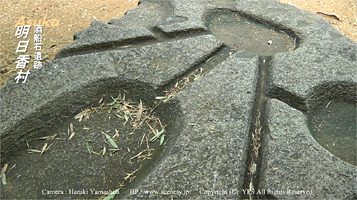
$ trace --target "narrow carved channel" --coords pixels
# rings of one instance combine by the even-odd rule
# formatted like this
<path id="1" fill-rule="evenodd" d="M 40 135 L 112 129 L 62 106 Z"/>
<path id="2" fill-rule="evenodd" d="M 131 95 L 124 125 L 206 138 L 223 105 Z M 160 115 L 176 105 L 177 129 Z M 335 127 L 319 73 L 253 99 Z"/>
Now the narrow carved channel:
<path id="1" fill-rule="evenodd" d="M 249 132 L 249 136 L 251 140 L 250 146 L 248 150 L 248 157 L 246 163 L 246 174 L 243 189 L 252 192 L 245 192 L 242 197 L 244 199 L 250 198 L 248 199 L 257 198 L 254 195 L 253 190 L 256 190 L 258 185 L 259 179 L 259 171 L 261 158 L 260 157 L 261 152 L 262 136 L 268 132 L 268 129 L 265 122 L 265 102 L 268 98 L 265 94 L 264 89 L 265 84 L 267 80 L 268 72 L 268 68 L 271 62 L 272 56 L 259 56 L 259 63 L 258 80 L 257 84 L 255 102 L 252 113 L 252 123 Z"/>

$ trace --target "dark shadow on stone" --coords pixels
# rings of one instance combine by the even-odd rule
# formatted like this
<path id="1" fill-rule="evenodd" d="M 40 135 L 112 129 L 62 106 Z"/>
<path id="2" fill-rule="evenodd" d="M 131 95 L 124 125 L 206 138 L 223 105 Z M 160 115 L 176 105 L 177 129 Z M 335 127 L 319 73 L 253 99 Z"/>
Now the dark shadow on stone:
<path id="1" fill-rule="evenodd" d="M 155 26 L 154 28 L 153 26 L 153 31 L 157 32 L 158 33 L 164 37 L 168 38 L 172 38 L 188 36 L 195 34 L 196 35 L 202 34 L 208 31 L 205 28 L 199 27 L 182 30 L 179 30 L 166 33 L 163 30 L 163 29 L 157 26 Z"/>
<path id="2" fill-rule="evenodd" d="M 107 43 L 103 43 L 91 45 L 84 45 L 77 48 L 68 48 L 64 47 L 62 51 L 57 54 L 56 55 L 55 59 L 58 59 L 67 57 L 71 56 L 82 55 L 91 53 L 95 53 L 117 49 L 123 46 L 133 45 L 145 42 L 152 40 L 154 40 L 154 38 L 145 36 L 144 37 L 140 37 L 133 39 L 128 39 L 120 41 L 115 41 Z"/>
<path id="3" fill-rule="evenodd" d="M 270 87 L 272 88 L 268 88 L 267 94 L 270 98 L 274 98 L 280 100 L 284 102 L 290 106 L 294 108 L 303 112 L 306 112 L 308 109 L 305 99 L 294 94 L 288 91 L 283 88 L 277 87 Z"/>
<path id="4" fill-rule="evenodd" d="M 61 49 L 56 55 L 56 59 L 62 58 L 70 56 L 97 52 L 109 50 L 113 49 L 119 46 L 131 45 L 147 41 L 156 39 L 156 37 L 147 29 L 143 27 L 122 27 L 111 25 L 98 21 L 93 21 L 90 27 L 84 30 L 79 31 L 74 34 L 74 40 L 72 44 Z"/>
<path id="5" fill-rule="evenodd" d="M 357 84 L 352 82 L 341 82 L 335 81 L 337 82 L 330 82 L 322 84 L 316 87 L 311 91 L 307 100 L 307 105 L 310 111 L 311 110 L 312 110 L 317 106 L 323 102 L 333 100 L 340 100 L 350 102 L 357 102 Z"/>

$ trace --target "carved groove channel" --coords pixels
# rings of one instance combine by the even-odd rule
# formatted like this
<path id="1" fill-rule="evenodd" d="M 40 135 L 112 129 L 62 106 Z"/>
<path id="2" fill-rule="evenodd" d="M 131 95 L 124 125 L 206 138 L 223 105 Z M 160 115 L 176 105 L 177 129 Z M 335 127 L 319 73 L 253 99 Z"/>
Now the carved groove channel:
<path id="1" fill-rule="evenodd" d="M 252 171 L 253 168 L 259 169 L 261 159 L 258 155 L 261 150 L 260 148 L 263 138 L 261 137 L 264 132 L 265 135 L 268 131 L 268 127 L 265 126 L 265 100 L 270 99 L 265 94 L 265 85 L 268 79 L 268 68 L 271 64 L 272 56 L 277 53 L 292 51 L 298 47 L 300 39 L 296 37 L 293 31 L 282 28 L 269 22 L 265 22 L 261 23 L 253 17 L 230 10 L 216 10 L 206 14 L 206 25 L 211 33 L 221 40 L 234 52 L 249 51 L 259 56 L 259 66 L 258 79 L 256 91 L 255 102 L 251 117 L 252 122 L 249 133 L 249 138 L 251 138 L 251 144 L 248 150 L 248 157 L 246 161 L 246 176 L 244 180 L 244 189 L 249 189 L 252 184 L 254 188 L 258 186 L 259 178 L 258 170 Z M 249 198 L 249 194 L 243 195 L 242 193 L 241 198 Z"/>

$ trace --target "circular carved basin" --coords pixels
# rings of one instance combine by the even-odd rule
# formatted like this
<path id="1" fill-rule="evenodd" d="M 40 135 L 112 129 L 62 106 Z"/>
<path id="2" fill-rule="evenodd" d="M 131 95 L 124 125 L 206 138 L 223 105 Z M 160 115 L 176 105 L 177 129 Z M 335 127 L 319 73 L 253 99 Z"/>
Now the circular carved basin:
<path id="1" fill-rule="evenodd" d="M 356 165 L 356 143 L 357 145 L 356 136 L 357 131 L 356 126 L 356 103 L 330 100 L 316 107 L 310 115 L 309 118 L 309 126 L 311 133 L 316 140 L 325 148 L 333 154 L 343 160 L 349 163 Z"/>
<path id="2" fill-rule="evenodd" d="M 206 19 L 206 25 L 211 33 L 222 41 L 228 46 L 237 51 L 245 51 L 252 52 L 258 55 L 272 55 L 276 53 L 291 51 L 295 49 L 297 45 L 297 38 L 286 32 L 292 33 L 292 31 L 288 30 L 283 31 L 278 28 L 271 25 L 261 24 L 256 20 L 252 20 L 232 11 L 218 11 L 207 14 Z"/>
<path id="3" fill-rule="evenodd" d="M 128 184 L 140 174 L 142 170 L 149 170 L 152 163 L 157 162 L 160 156 L 156 156 L 165 148 L 167 142 L 175 139 L 169 135 L 172 125 L 176 123 L 179 111 L 173 102 L 159 105 L 154 103 L 153 94 L 149 93 L 145 94 L 141 91 L 150 91 L 146 88 L 129 87 L 124 90 L 117 87 L 117 97 L 113 93 L 97 94 L 101 103 L 94 103 L 86 108 L 78 111 L 78 115 L 68 116 L 63 116 L 63 120 L 52 125 L 50 129 L 38 130 L 39 134 L 33 133 L 21 144 L 22 148 L 7 156 L 4 161 L 8 166 L 6 173 L 7 185 L 1 185 L 1 198 L 12 199 L 27 197 L 32 199 L 49 198 L 78 198 L 93 199 L 106 196 L 122 186 Z M 154 133 L 162 133 L 160 137 L 154 138 Z M 104 100 L 99 98 L 104 95 Z M 144 95 L 138 98 L 138 94 Z M 41 118 L 40 112 L 37 117 Z"/>
<path id="4" fill-rule="evenodd" d="M 308 126 L 313 137 L 326 149 L 340 159 L 351 164 L 356 165 L 356 148 L 357 140 L 356 136 L 357 131 L 356 126 L 357 121 L 356 114 L 357 116 L 356 101 L 356 84 L 352 83 L 326 83 L 315 88 L 313 93 L 310 98 L 310 110 L 308 120 Z"/>

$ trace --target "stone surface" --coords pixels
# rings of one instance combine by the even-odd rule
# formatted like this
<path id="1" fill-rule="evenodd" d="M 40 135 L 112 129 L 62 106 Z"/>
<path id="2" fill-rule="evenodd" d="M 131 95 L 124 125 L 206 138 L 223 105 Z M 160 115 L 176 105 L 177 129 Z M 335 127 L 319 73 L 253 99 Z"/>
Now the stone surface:
<path id="1" fill-rule="evenodd" d="M 135 79 L 153 84 L 156 87 L 165 85 L 174 78 L 179 76 L 189 70 L 194 66 L 204 61 L 221 47 L 222 43 L 212 35 L 205 35 L 164 43 L 160 43 L 124 51 L 118 51 L 112 52 L 113 58 L 117 61 L 119 74 Z"/>
<path id="2" fill-rule="evenodd" d="M 128 11 L 122 18 L 118 19 L 113 19 L 109 21 L 109 24 L 112 24 L 120 26 L 135 27 L 144 27 L 150 29 L 154 27 L 159 23 L 163 21 L 171 15 L 173 11 L 173 7 L 171 5 L 169 1 L 146 0 L 148 1 L 140 1 L 140 3 L 137 7 L 133 9 Z"/>
<path id="3" fill-rule="evenodd" d="M 335 84 L 346 82 L 347 83 L 352 84 L 356 82 L 357 72 L 356 73 L 357 65 L 356 55 L 357 49 L 356 44 L 351 43 L 347 38 L 343 38 L 333 37 L 335 41 L 319 39 L 318 44 L 306 45 L 302 46 L 292 53 L 288 54 L 277 54 L 273 59 L 274 64 L 271 69 L 271 85 L 269 89 L 272 95 L 273 96 L 284 101 L 289 101 L 289 98 L 283 98 L 287 96 L 296 97 L 302 99 L 308 99 L 312 89 L 326 83 Z M 303 110 L 307 110 L 307 105 L 302 105 L 298 102 L 296 102 L 291 104 Z M 355 90 L 351 89 L 349 93 L 355 93 Z"/>
<path id="4" fill-rule="evenodd" d="M 357 44 L 344 36 L 321 18 L 305 11 L 271 0 L 224 0 L 147 0 L 120 19 L 111 20 L 108 24 L 93 22 L 91 27 L 76 34 L 74 43 L 60 52 L 55 60 L 47 64 L 40 70 L 32 71 L 25 85 L 13 83 L 13 77 L 0 91 L 0 127 L 2 160 L 6 160 L 19 149 L 25 148 L 25 137 L 36 137 L 52 128 L 62 120 L 72 117 L 80 111 L 94 104 L 104 95 L 108 97 L 117 95 L 119 90 L 128 92 L 134 100 L 142 99 L 150 105 L 158 94 L 193 70 L 206 67 L 215 56 L 225 54 L 226 58 L 209 72 L 173 97 L 172 101 L 178 116 L 172 124 L 173 130 L 163 152 L 155 156 L 155 163 L 138 173 L 137 178 L 126 186 L 116 198 L 188 198 L 192 199 L 223 198 L 233 199 L 248 198 L 242 191 L 249 188 L 246 178 L 250 153 L 249 149 L 252 123 L 255 118 L 253 110 L 259 107 L 256 98 L 266 100 L 269 109 L 262 113 L 267 123 L 263 125 L 266 130 L 258 160 L 258 176 L 254 185 L 258 189 L 270 190 L 273 194 L 262 194 L 262 198 L 294 199 L 298 198 L 315 199 L 352 199 L 356 197 L 356 166 L 343 162 L 318 144 L 310 134 L 305 117 L 321 100 L 341 98 L 356 103 L 357 62 L 356 58 Z M 240 16 L 250 18 L 256 23 L 266 24 L 275 31 L 283 31 L 295 40 L 296 48 L 292 51 L 274 54 L 270 57 L 264 57 L 226 47 L 206 28 L 205 15 L 225 11 L 237 12 Z M 288 194 L 288 190 L 313 192 L 311 194 Z M 167 192 L 147 195 L 145 191 Z"/>
<path id="5" fill-rule="evenodd" d="M 81 54 L 95 52 L 105 48 L 113 47 L 129 43 L 136 43 L 149 40 L 156 39 L 156 37 L 150 31 L 143 27 L 122 27 L 111 25 L 98 21 L 93 21 L 89 29 L 82 30 L 74 34 L 74 42 L 70 45 L 62 49 L 56 56 L 57 60 L 59 58 Z"/>
<path id="6" fill-rule="evenodd" d="M 160 23 L 156 26 L 159 30 L 167 34 L 171 35 L 179 33 L 187 33 L 200 32 L 207 31 L 207 29 L 201 20 L 203 16 L 208 5 L 200 1 L 187 1 L 173 0 L 172 4 L 174 8 L 174 12 L 172 13 L 172 17 L 168 18 L 164 21 Z"/>
<path id="7" fill-rule="evenodd" d="M 254 92 L 256 87 L 258 68 L 258 57 L 253 54 L 242 53 L 235 54 L 215 68 L 211 72 L 194 83 L 175 97 L 179 102 L 184 117 L 181 123 L 182 131 L 174 133 L 178 137 L 175 143 L 163 156 L 162 160 L 143 181 L 133 187 L 142 191 L 182 191 L 180 198 L 186 198 L 193 199 L 198 197 L 203 199 L 212 198 L 225 198 L 234 199 L 239 198 L 245 175 L 245 168 L 249 143 L 249 135 L 250 121 L 254 100 Z M 154 199 L 171 197 L 166 194 L 146 195 L 142 192 L 133 195 L 127 192 L 125 198 L 147 198 Z M 190 191 L 184 196 L 184 191 Z M 212 193 L 220 190 L 219 194 Z"/>
<path id="8" fill-rule="evenodd" d="M 296 199 L 300 198 L 309 199 L 353 199 L 357 187 L 355 183 L 357 176 L 356 167 L 341 160 L 333 155 L 319 144 L 311 135 L 307 126 L 307 118 L 299 111 L 290 107 L 286 104 L 273 98 L 273 100 L 268 100 L 267 107 L 267 125 L 269 128 L 269 133 L 264 136 L 263 151 L 263 158 L 261 176 L 259 187 L 277 192 L 275 196 L 279 199 Z"/>
<path id="9" fill-rule="evenodd" d="M 32 74 L 31 79 L 25 84 L 18 84 L 11 82 L 1 89 L 1 122 L 0 126 L 2 141 L 2 154 L 6 154 L 19 143 L 13 141 L 23 140 L 27 136 L 38 135 L 58 122 L 63 116 L 67 117 L 79 112 L 97 101 L 103 94 L 108 93 L 117 96 L 115 89 L 130 90 L 132 86 L 142 88 L 135 93 L 153 101 L 153 90 L 162 86 L 204 60 L 216 51 L 222 44 L 212 36 L 208 35 L 170 42 L 151 45 L 135 49 L 101 52 L 57 59 L 46 65 L 46 71 L 42 70 Z M 6 105 L 17 105 L 12 108 Z M 29 121 L 23 122 L 24 118 Z"/>

